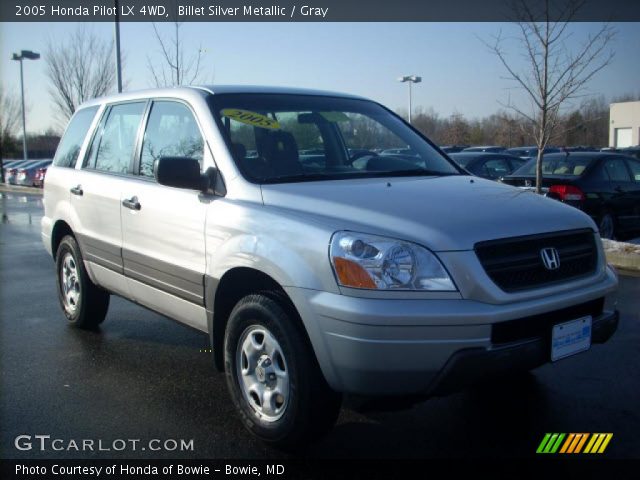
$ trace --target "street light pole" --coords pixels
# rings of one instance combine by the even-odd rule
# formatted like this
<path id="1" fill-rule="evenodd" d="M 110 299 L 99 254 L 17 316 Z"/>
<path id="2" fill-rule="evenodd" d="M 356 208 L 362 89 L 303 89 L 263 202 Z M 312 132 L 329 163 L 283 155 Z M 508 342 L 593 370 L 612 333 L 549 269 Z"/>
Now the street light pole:
<path id="1" fill-rule="evenodd" d="M 26 59 L 32 60 L 36 60 L 40 58 L 40 54 L 38 53 L 26 50 L 22 50 L 20 54 L 14 53 L 11 60 L 20 61 L 20 71 L 21 93 L 22 118 L 23 132 L 23 151 L 24 161 L 28 160 L 27 144 L 26 133 L 26 124 L 25 101 L 24 89 L 23 70 L 23 60 Z"/>
<path id="2" fill-rule="evenodd" d="M 122 92 L 122 85 L 121 62 L 120 46 L 119 9 L 119 0 L 114 0 L 115 12 L 114 32 L 115 44 L 115 60 L 116 68 L 117 88 L 117 92 L 120 93 Z"/>
<path id="3" fill-rule="evenodd" d="M 26 135 L 26 120 L 25 107 L 24 92 L 23 69 L 23 61 L 22 56 L 19 61 L 20 63 L 20 71 L 21 93 L 21 101 L 22 115 L 23 137 L 23 151 L 24 161 L 28 160 L 27 148 Z"/>
<path id="4" fill-rule="evenodd" d="M 409 76 L 404 76 L 398 77 L 398 81 L 403 83 L 407 81 L 409 85 L 408 92 L 408 122 L 411 123 L 412 117 L 412 83 L 420 83 L 422 80 L 421 76 L 411 75 Z"/>

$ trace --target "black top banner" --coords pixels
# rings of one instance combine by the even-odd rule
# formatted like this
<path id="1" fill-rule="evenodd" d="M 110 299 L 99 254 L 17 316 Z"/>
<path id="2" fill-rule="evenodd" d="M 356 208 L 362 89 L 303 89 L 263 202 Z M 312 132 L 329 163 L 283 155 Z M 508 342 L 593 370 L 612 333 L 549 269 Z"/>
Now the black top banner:
<path id="1" fill-rule="evenodd" d="M 124 22 L 162 22 L 166 21 L 205 22 L 415 22 L 463 22 L 516 21 L 530 15 L 537 20 L 545 20 L 545 0 L 89 0 L 1 0 L 0 5 L 0 22 L 110 22 L 117 19 Z M 594 21 L 631 22 L 640 21 L 640 0 L 554 0 L 549 2 L 552 20 L 557 19 L 565 20 L 568 12 L 572 10 L 571 21 L 586 22 Z"/>

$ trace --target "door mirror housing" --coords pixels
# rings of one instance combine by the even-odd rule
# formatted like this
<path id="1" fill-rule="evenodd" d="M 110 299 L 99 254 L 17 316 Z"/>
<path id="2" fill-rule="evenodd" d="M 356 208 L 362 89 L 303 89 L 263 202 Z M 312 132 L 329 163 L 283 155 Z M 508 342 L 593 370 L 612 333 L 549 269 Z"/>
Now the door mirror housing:
<path id="1" fill-rule="evenodd" d="M 176 188 L 190 189 L 205 192 L 210 188 L 212 179 L 210 175 L 202 173 L 200 164 L 198 160 L 190 157 L 161 157 L 155 162 L 154 169 L 154 175 L 156 180 L 159 184 Z"/>

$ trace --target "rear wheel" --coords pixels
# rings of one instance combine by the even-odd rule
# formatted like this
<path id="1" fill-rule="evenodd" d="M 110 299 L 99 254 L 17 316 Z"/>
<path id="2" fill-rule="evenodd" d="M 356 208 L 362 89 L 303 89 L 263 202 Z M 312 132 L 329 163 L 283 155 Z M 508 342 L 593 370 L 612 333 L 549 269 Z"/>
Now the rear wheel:
<path id="1" fill-rule="evenodd" d="M 336 421 L 340 408 L 341 396 L 330 389 L 321 372 L 308 341 L 297 320 L 280 299 L 274 295 L 249 295 L 241 300 L 232 311 L 225 334 L 225 373 L 230 394 L 245 426 L 256 436 L 267 442 L 284 449 L 296 449 L 327 432 Z"/>
<path id="2" fill-rule="evenodd" d="M 599 221 L 599 230 L 601 238 L 609 239 L 611 240 L 615 238 L 615 220 L 613 216 L 610 212 L 604 212 Z"/>
<path id="3" fill-rule="evenodd" d="M 56 258 L 56 264 L 58 296 L 61 307 L 70 324 L 76 327 L 89 329 L 97 327 L 105 318 L 109 304 L 109 294 L 92 283 L 86 271 L 79 247 L 74 237 L 68 235 L 63 238 L 58 247 Z"/>

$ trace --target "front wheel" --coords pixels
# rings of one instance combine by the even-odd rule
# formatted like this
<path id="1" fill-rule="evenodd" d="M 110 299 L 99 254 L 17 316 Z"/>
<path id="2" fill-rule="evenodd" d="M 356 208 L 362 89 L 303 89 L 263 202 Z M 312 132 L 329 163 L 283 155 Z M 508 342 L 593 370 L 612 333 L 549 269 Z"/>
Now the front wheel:
<path id="1" fill-rule="evenodd" d="M 330 389 L 321 372 L 308 341 L 297 319 L 276 295 L 249 295 L 241 300 L 232 311 L 225 334 L 224 350 L 226 379 L 231 396 L 245 426 L 256 436 L 267 442 L 284 449 L 298 448 L 327 432 L 334 424 L 339 412 L 341 401 L 340 395 Z"/>
<path id="2" fill-rule="evenodd" d="M 85 269 L 80 249 L 74 237 L 68 235 L 63 238 L 58 247 L 56 255 L 56 272 L 58 296 L 61 307 L 70 324 L 79 328 L 91 329 L 97 327 L 105 318 L 109 304 L 109 294 L 92 283 Z"/>

